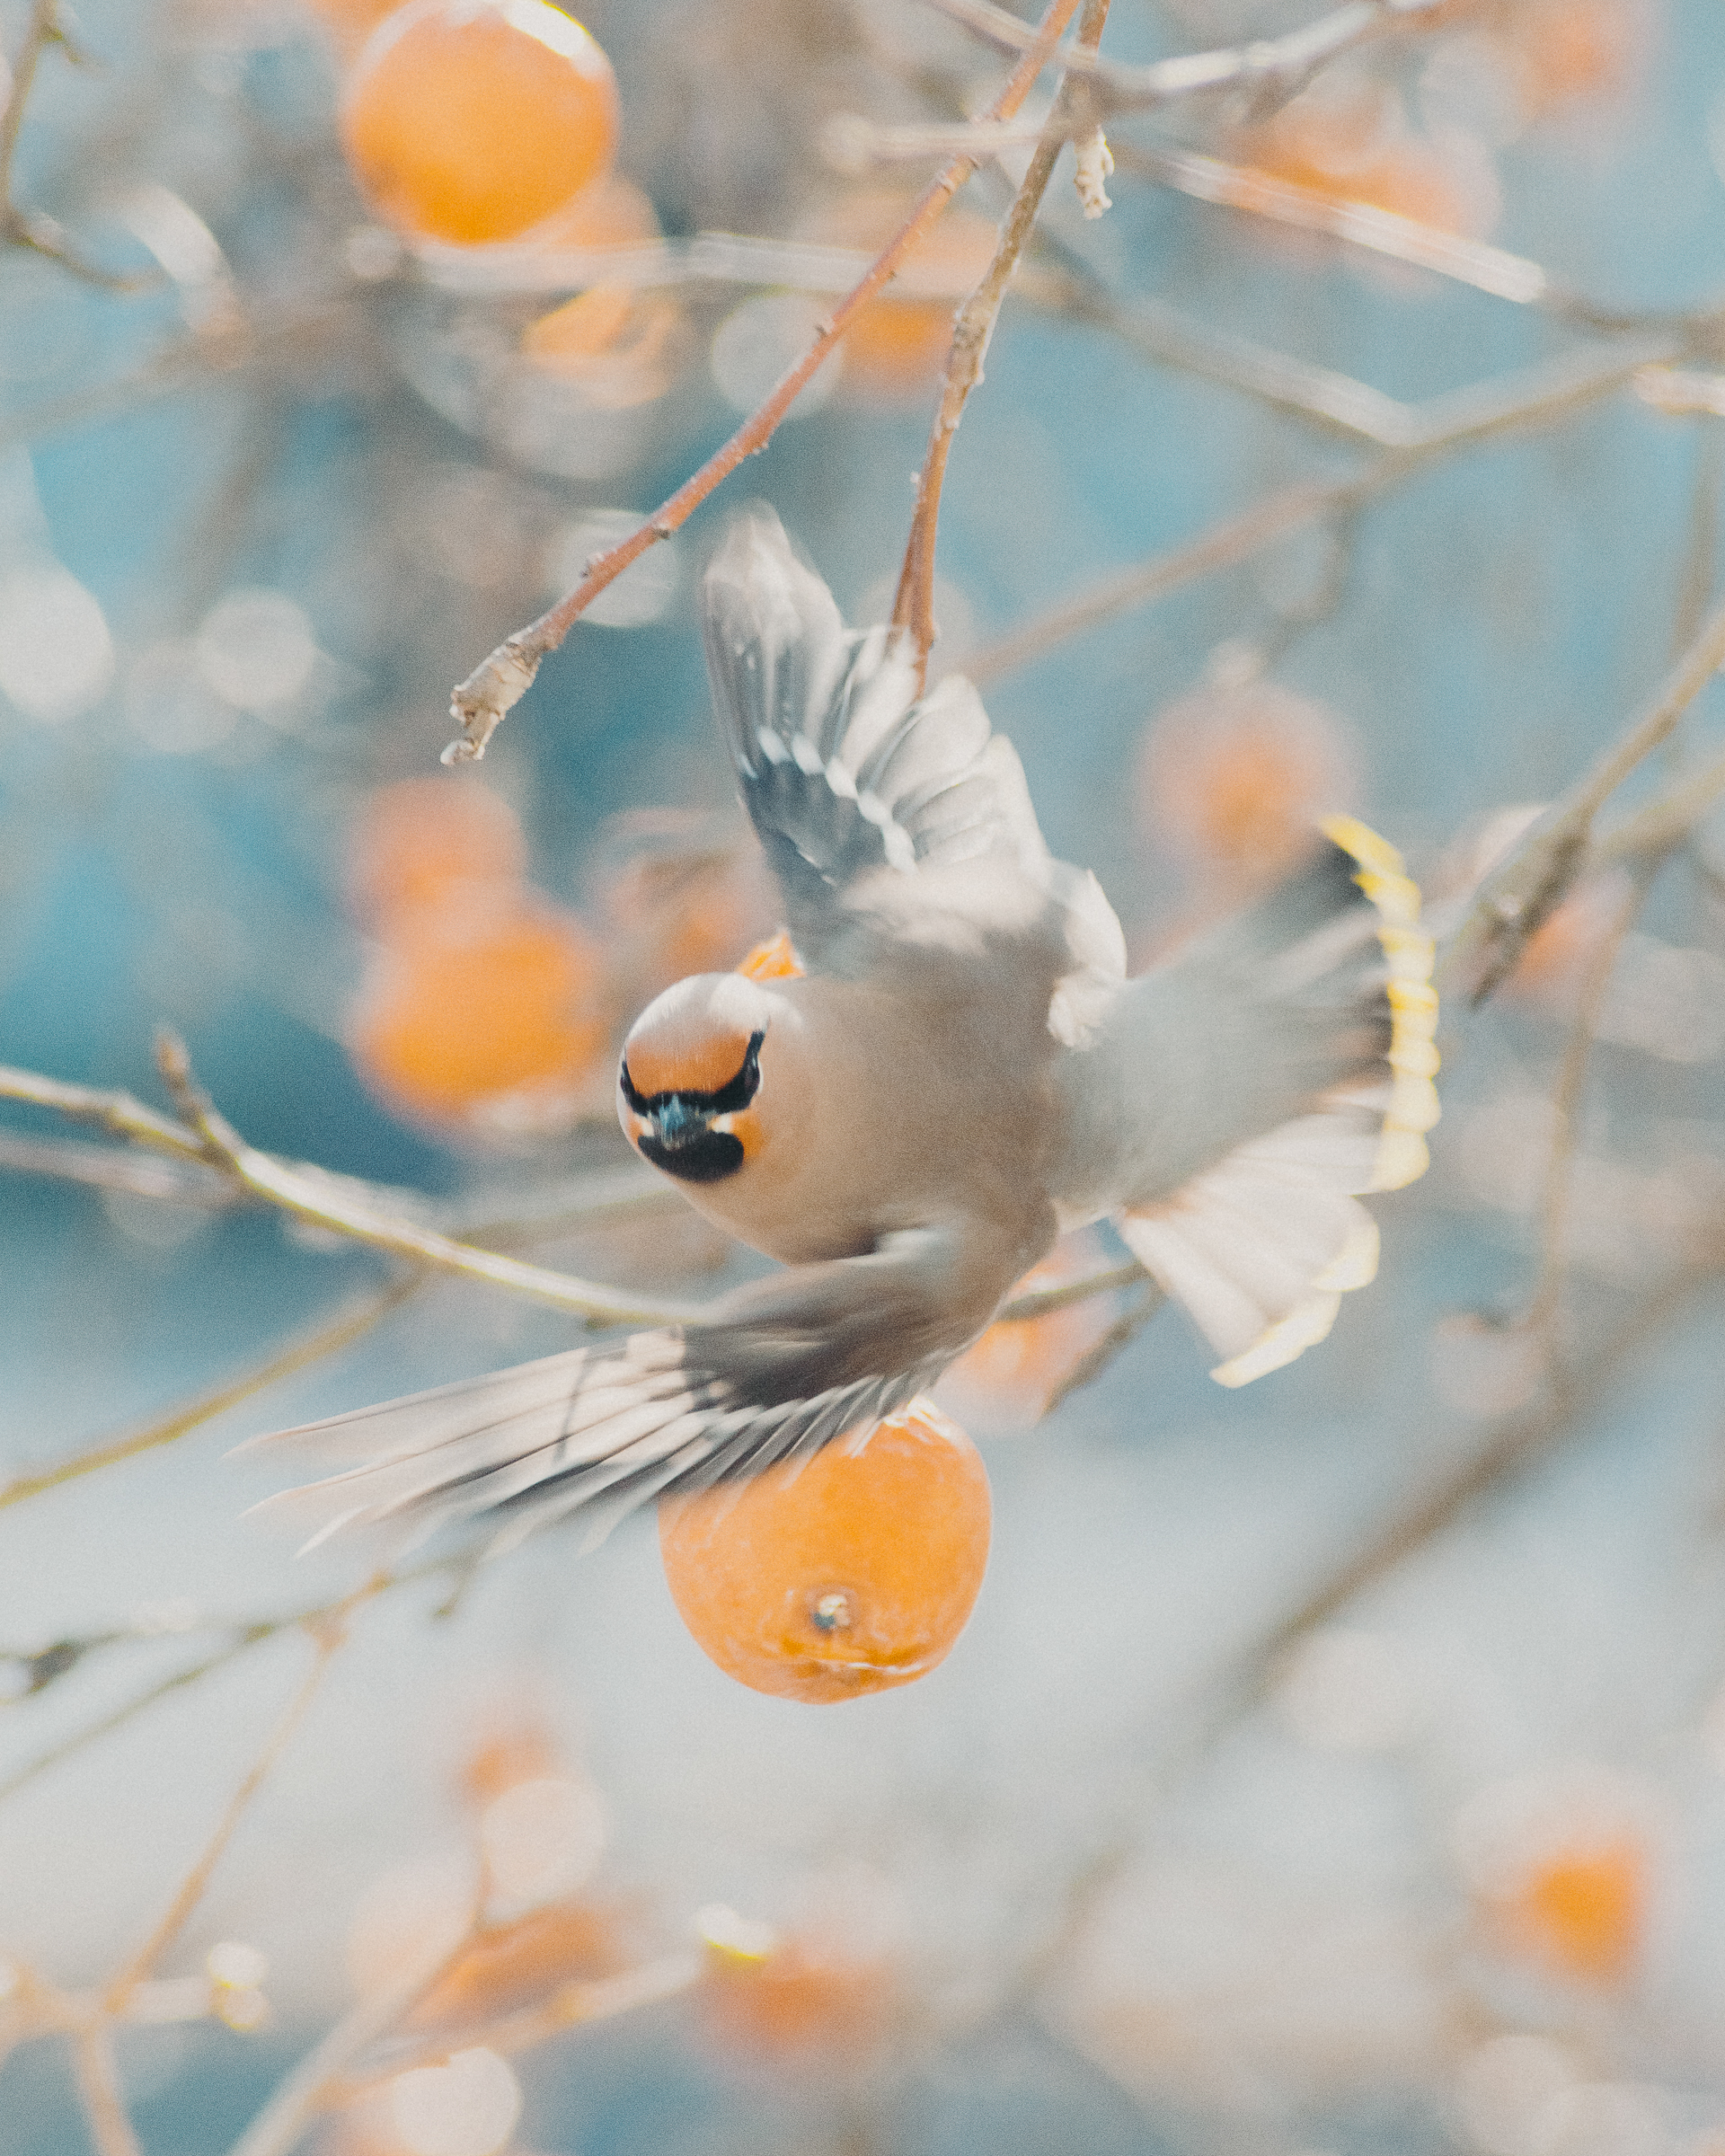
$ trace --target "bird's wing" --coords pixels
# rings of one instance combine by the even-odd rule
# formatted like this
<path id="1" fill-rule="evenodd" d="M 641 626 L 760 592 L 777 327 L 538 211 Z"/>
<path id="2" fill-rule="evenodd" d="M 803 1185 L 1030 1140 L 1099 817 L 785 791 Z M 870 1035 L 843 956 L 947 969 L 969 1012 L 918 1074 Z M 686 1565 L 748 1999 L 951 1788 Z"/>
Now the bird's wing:
<path id="1" fill-rule="evenodd" d="M 1432 941 L 1420 927 L 1419 894 L 1393 848 L 1351 819 L 1333 820 L 1322 853 L 1269 897 L 1130 985 L 1113 1001 L 1098 1047 L 1133 1079 L 1118 1095 L 1137 1120 L 1137 1173 L 1128 1175 L 1118 1225 L 1128 1245 L 1225 1358 L 1212 1374 L 1234 1386 L 1278 1367 L 1327 1334 L 1344 1293 L 1370 1282 L 1377 1266 L 1377 1230 L 1358 1196 L 1414 1181 L 1428 1163 L 1423 1133 L 1438 1120 Z"/>
<path id="2" fill-rule="evenodd" d="M 883 868 L 913 873 L 924 865 L 955 865 L 991 856 L 1046 882 L 1050 864 L 1018 758 L 1009 741 L 995 734 L 974 685 L 952 676 L 919 700 L 914 656 L 907 635 L 886 626 L 848 631 L 825 583 L 797 558 L 772 509 L 757 504 L 735 519 L 707 570 L 703 588 L 705 641 L 715 709 L 752 819 L 783 889 L 792 938 L 805 959 L 816 963 L 837 924 L 839 897 L 857 878 Z"/>
<path id="3" fill-rule="evenodd" d="M 864 1256 L 787 1269 L 724 1296 L 703 1322 L 640 1333 L 615 1346 L 577 1349 L 251 1441 L 353 1466 L 265 1501 L 261 1510 L 295 1519 L 314 1543 L 347 1526 L 383 1527 L 411 1544 L 449 1522 L 489 1515 L 499 1548 L 578 1509 L 589 1513 L 597 1539 L 624 1511 L 668 1490 L 690 1491 L 802 1458 L 844 1434 L 861 1437 L 927 1385 L 983 1326 L 1013 1277 L 1013 1259 L 965 1231 L 933 1228 L 895 1233 Z"/>

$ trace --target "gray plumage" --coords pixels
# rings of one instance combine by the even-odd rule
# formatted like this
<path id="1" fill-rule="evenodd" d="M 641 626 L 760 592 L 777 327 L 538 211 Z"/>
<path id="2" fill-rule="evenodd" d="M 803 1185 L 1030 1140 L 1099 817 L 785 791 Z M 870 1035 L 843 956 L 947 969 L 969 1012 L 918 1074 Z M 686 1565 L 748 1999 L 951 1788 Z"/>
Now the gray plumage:
<path id="1" fill-rule="evenodd" d="M 1424 1162 L 1420 1133 L 1436 1116 L 1429 949 L 1393 852 L 1352 826 L 1270 896 L 1132 982 L 1118 922 L 1093 878 L 1049 856 L 1012 745 L 994 734 L 973 685 L 952 676 L 919 699 L 910 649 L 890 628 L 847 631 L 824 583 L 796 557 L 770 509 L 738 517 L 706 571 L 703 626 L 716 712 L 749 815 L 776 875 L 806 978 L 775 982 L 703 976 L 668 991 L 631 1029 L 619 1111 L 626 1129 L 699 1208 L 787 1268 L 719 1300 L 700 1321 L 526 1365 L 283 1434 L 347 1471 L 281 1499 L 323 1527 L 388 1521 L 412 1533 L 483 1513 L 505 1540 L 580 1509 L 602 1524 L 631 1504 L 792 1461 L 904 1405 L 980 1333 L 1014 1283 L 1066 1227 L 1107 1216 L 1225 1358 L 1216 1375 L 1234 1383 L 1288 1359 L 1326 1330 L 1340 1293 L 1371 1277 L 1376 1233 L 1356 1194 L 1410 1179 Z"/>

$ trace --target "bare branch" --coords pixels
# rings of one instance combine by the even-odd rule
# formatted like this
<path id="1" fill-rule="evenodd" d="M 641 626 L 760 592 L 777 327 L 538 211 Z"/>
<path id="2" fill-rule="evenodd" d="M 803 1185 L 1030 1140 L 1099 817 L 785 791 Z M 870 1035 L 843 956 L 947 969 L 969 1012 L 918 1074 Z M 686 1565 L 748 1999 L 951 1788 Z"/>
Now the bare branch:
<path id="1" fill-rule="evenodd" d="M 1224 91 L 1245 93 L 1254 114 L 1275 108 L 1300 92 L 1321 68 L 1347 50 L 1388 31 L 1420 28 L 1420 16 L 1437 14 L 1447 0 L 1351 0 L 1323 18 L 1281 36 L 1137 66 L 1084 52 L 1081 44 L 1056 49 L 1048 63 L 1087 75 L 1101 114 L 1154 110 L 1196 95 Z M 1026 24 L 991 0 L 933 0 L 933 5 L 981 37 L 1008 50 L 1028 50 L 1033 33 Z"/>
<path id="2" fill-rule="evenodd" d="M 480 1911 L 475 1907 L 462 1937 L 435 1966 L 409 1971 L 393 1984 L 359 2001 L 286 2076 L 230 2152 L 230 2156 L 287 2156 L 314 2122 L 324 2090 L 349 2061 L 394 2028 L 437 1981 L 470 1939 Z"/>
<path id="3" fill-rule="evenodd" d="M 120 295 L 147 290 L 160 281 L 155 275 L 135 276 L 106 272 L 79 252 L 55 218 L 17 203 L 13 190 L 17 146 L 24 114 L 42 57 L 49 46 L 59 45 L 75 59 L 81 57 L 73 47 L 59 0 L 35 0 L 12 72 L 10 93 L 0 109 L 0 239 L 54 261 L 84 281 Z"/>
<path id="4" fill-rule="evenodd" d="M 1605 309 L 1558 283 L 1538 262 L 1363 202 L 1348 201 L 1256 169 L 1189 150 L 1116 145 L 1119 168 L 1199 199 L 1326 235 L 1438 274 L 1515 304 L 1536 306 L 1582 326 L 1606 331 L 1622 331 L 1682 319 L 1667 311 L 1635 313 Z"/>
<path id="5" fill-rule="evenodd" d="M 226 1807 L 210 1839 L 186 1876 L 158 1924 L 107 1988 L 103 2009 L 111 2017 L 124 2014 L 137 1990 L 174 1943 L 197 1906 L 244 1814 L 294 1736 L 333 1657 L 346 1639 L 343 1621 L 349 1609 L 376 1590 L 373 1585 L 358 1591 L 342 1610 L 310 1628 L 314 1649 L 312 1665 Z"/>
<path id="6" fill-rule="evenodd" d="M 1143 1266 L 1135 1260 L 1051 1287 L 1034 1291 L 1017 1297 L 1004 1305 L 995 1317 L 995 1323 L 1024 1323 L 1101 1294 L 1106 1294 L 1146 1279 L 1147 1276 Z"/>
<path id="7" fill-rule="evenodd" d="M 1676 349 L 1676 339 L 1649 332 L 1601 349 L 1590 347 L 1549 363 L 1403 408 L 1409 415 L 1404 446 L 1339 479 L 1297 482 L 1216 525 L 1181 548 L 1104 579 L 1089 592 L 966 657 L 965 672 L 978 684 L 1000 677 L 1086 629 L 1148 604 L 1206 575 L 1245 561 L 1266 546 L 1327 516 L 1346 514 L 1409 478 L 1430 460 L 1499 434 L 1548 422 L 1613 393 L 1660 350 Z"/>
<path id="8" fill-rule="evenodd" d="M 808 352 L 783 376 L 761 405 L 721 449 L 622 543 L 593 560 L 580 583 L 534 623 L 504 641 L 452 694 L 451 714 L 462 730 L 443 754 L 446 764 L 479 759 L 498 726 L 531 684 L 545 655 L 559 647 L 579 615 L 631 563 L 659 540 L 669 539 L 737 466 L 768 443 L 781 420 L 862 308 L 879 293 L 974 170 L 977 160 L 962 156 L 951 162 L 924 193 L 907 221 L 862 278 L 821 324 Z M 990 109 L 990 119 L 1009 119 L 1029 93 L 1045 57 L 1079 4 L 1077 0 L 1051 0 L 1042 26 L 1031 33 L 1031 48 Z"/>
<path id="9" fill-rule="evenodd" d="M 891 619 L 896 625 L 909 630 L 917 655 L 919 686 L 925 681 L 928 657 L 936 634 L 933 601 L 937 526 L 947 460 L 968 397 L 983 378 L 983 364 L 1005 293 L 1032 228 L 1065 138 L 1066 118 L 1079 105 L 1084 106 L 1084 131 L 1092 127 L 1087 99 L 1074 100 L 1064 89 L 998 234 L 995 252 L 984 275 L 958 314 L 943 377 L 940 400 L 917 482 L 916 498 Z M 1094 47 L 1106 22 L 1109 0 L 1087 0 L 1076 49 Z"/>
<path id="10" fill-rule="evenodd" d="M 1512 970 L 1527 941 L 1568 890 L 1587 857 L 1592 822 L 1604 803 L 1631 773 L 1668 738 L 1684 713 L 1725 661 L 1725 601 L 1720 603 L 1641 712 L 1563 796 L 1534 824 L 1503 862 L 1484 879 L 1465 915 L 1439 954 L 1439 983 L 1461 982 L 1477 1003 L 1489 994 Z"/>
<path id="11" fill-rule="evenodd" d="M 1646 884 L 1638 880 L 1632 886 L 1588 961 L 1569 1038 L 1552 1097 L 1553 1128 L 1543 1180 L 1540 1206 L 1540 1251 L 1538 1274 L 1520 1323 L 1538 1339 L 1549 1383 L 1560 1390 L 1566 1382 L 1557 1336 L 1557 1321 L 1567 1266 L 1567 1244 L 1575 1153 L 1588 1071 L 1599 1018 L 1625 938 L 1646 899 Z"/>
<path id="12" fill-rule="evenodd" d="M 698 1983 L 707 1965 L 703 1953 L 674 1954 L 613 1976 L 566 1983 L 530 2007 L 461 2032 L 461 2046 L 482 2046 L 500 2054 L 518 2055 L 577 2026 L 604 2020 L 677 1996 Z M 392 2057 L 387 2075 L 326 2082 L 314 2105 L 318 2110 L 334 2109 L 360 2100 L 403 2071 L 446 2058 L 451 2047 L 447 2033 L 432 2037 L 402 2055 Z"/>
<path id="13" fill-rule="evenodd" d="M 111 2028 L 98 2020 L 79 2030 L 73 2044 L 78 2090 L 98 2156 L 142 2156 L 140 2145 L 123 2101 Z"/>
<path id="14" fill-rule="evenodd" d="M 416 1270 L 349 1307 L 342 1315 L 234 1381 L 206 1394 L 142 1430 L 87 1450 L 45 1469 L 18 1476 L 0 1486 L 0 1510 L 138 1454 L 165 1445 L 270 1386 L 360 1339 L 420 1287 L 424 1273 Z"/>
<path id="15" fill-rule="evenodd" d="M 1071 1396 L 1095 1381 L 1105 1372 L 1167 1301 L 1166 1292 L 1153 1282 L 1092 1345 L 1051 1392 L 1041 1413 L 1045 1419 Z"/>

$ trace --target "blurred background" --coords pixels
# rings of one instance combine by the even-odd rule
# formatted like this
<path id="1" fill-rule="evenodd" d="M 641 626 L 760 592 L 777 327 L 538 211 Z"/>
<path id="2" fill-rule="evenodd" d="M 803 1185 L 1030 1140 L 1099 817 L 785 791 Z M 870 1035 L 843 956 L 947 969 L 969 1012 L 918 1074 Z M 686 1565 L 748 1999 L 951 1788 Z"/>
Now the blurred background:
<path id="1" fill-rule="evenodd" d="M 1319 1351 L 1237 1394 L 1211 1385 L 1203 1341 L 1129 1288 L 987 1338 L 940 1395 L 982 1445 L 996 1507 L 988 1577 L 951 1659 L 922 1683 L 827 1711 L 743 1691 L 684 1633 L 645 1519 L 588 1552 L 555 1532 L 477 1571 L 436 1546 L 381 1583 L 339 1542 L 307 1557 L 249 1506 L 291 1477 L 248 1436 L 571 1344 L 572 1320 L 475 1281 L 429 1277 L 234 1196 L 213 1171 L 0 1100 L 0 2137 L 9 2154 L 795 2156 L 948 2151 L 1704 2156 L 1725 2148 L 1725 819 L 1669 846 L 1592 869 L 1489 1003 L 1451 1007 L 1431 1174 L 1380 1208 L 1384 1260 Z M 492 63 L 460 44 L 473 5 L 358 0 L 2 0 L 7 196 L 0 268 L 0 1062 L 168 1106 L 151 1055 L 162 1022 L 252 1144 L 373 1187 L 367 1203 L 632 1291 L 703 1297 L 757 1266 L 633 1172 L 609 1109 L 617 1039 L 662 985 L 740 959 L 776 920 L 708 714 L 693 592 L 703 554 L 737 500 L 767 498 L 858 622 L 889 611 L 954 308 L 982 271 L 1030 146 L 1003 146 L 745 471 L 595 604 L 475 768 L 439 772 L 449 688 L 674 489 L 758 402 L 939 166 L 892 129 L 958 130 L 995 96 L 1012 60 L 913 0 L 596 0 L 580 37 L 533 0 L 488 11 L 524 48 Z M 1725 23 L 1712 0 L 1448 0 L 1347 51 L 1291 101 L 1189 100 L 1110 121 L 1112 209 L 1086 220 L 1064 156 L 955 446 L 939 535 L 933 672 L 970 671 L 1021 754 L 1053 850 L 1099 872 L 1143 964 L 1279 873 L 1316 812 L 1357 811 L 1452 894 L 1622 730 L 1714 602 L 1725 398 Z M 1321 12 L 1273 0 L 1114 0 L 1101 49 L 1132 62 L 1288 31 Z M 1631 787 L 1627 812 L 1722 753 L 1717 690 Z M 1051 1261 L 1067 1277 L 1121 1259 L 1100 1233 Z M 315 2103 L 282 2080 L 326 2039 Z"/>

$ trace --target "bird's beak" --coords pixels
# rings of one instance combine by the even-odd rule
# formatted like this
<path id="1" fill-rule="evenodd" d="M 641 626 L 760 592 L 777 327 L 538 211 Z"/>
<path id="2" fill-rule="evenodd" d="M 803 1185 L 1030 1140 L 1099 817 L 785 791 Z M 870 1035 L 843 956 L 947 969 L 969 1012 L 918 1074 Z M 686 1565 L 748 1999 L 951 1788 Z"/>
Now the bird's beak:
<path id="1" fill-rule="evenodd" d="M 650 1120 L 654 1135 L 668 1150 L 679 1150 L 700 1137 L 709 1127 L 711 1118 L 701 1111 L 690 1107 L 681 1095 L 673 1093 L 652 1115 Z"/>

